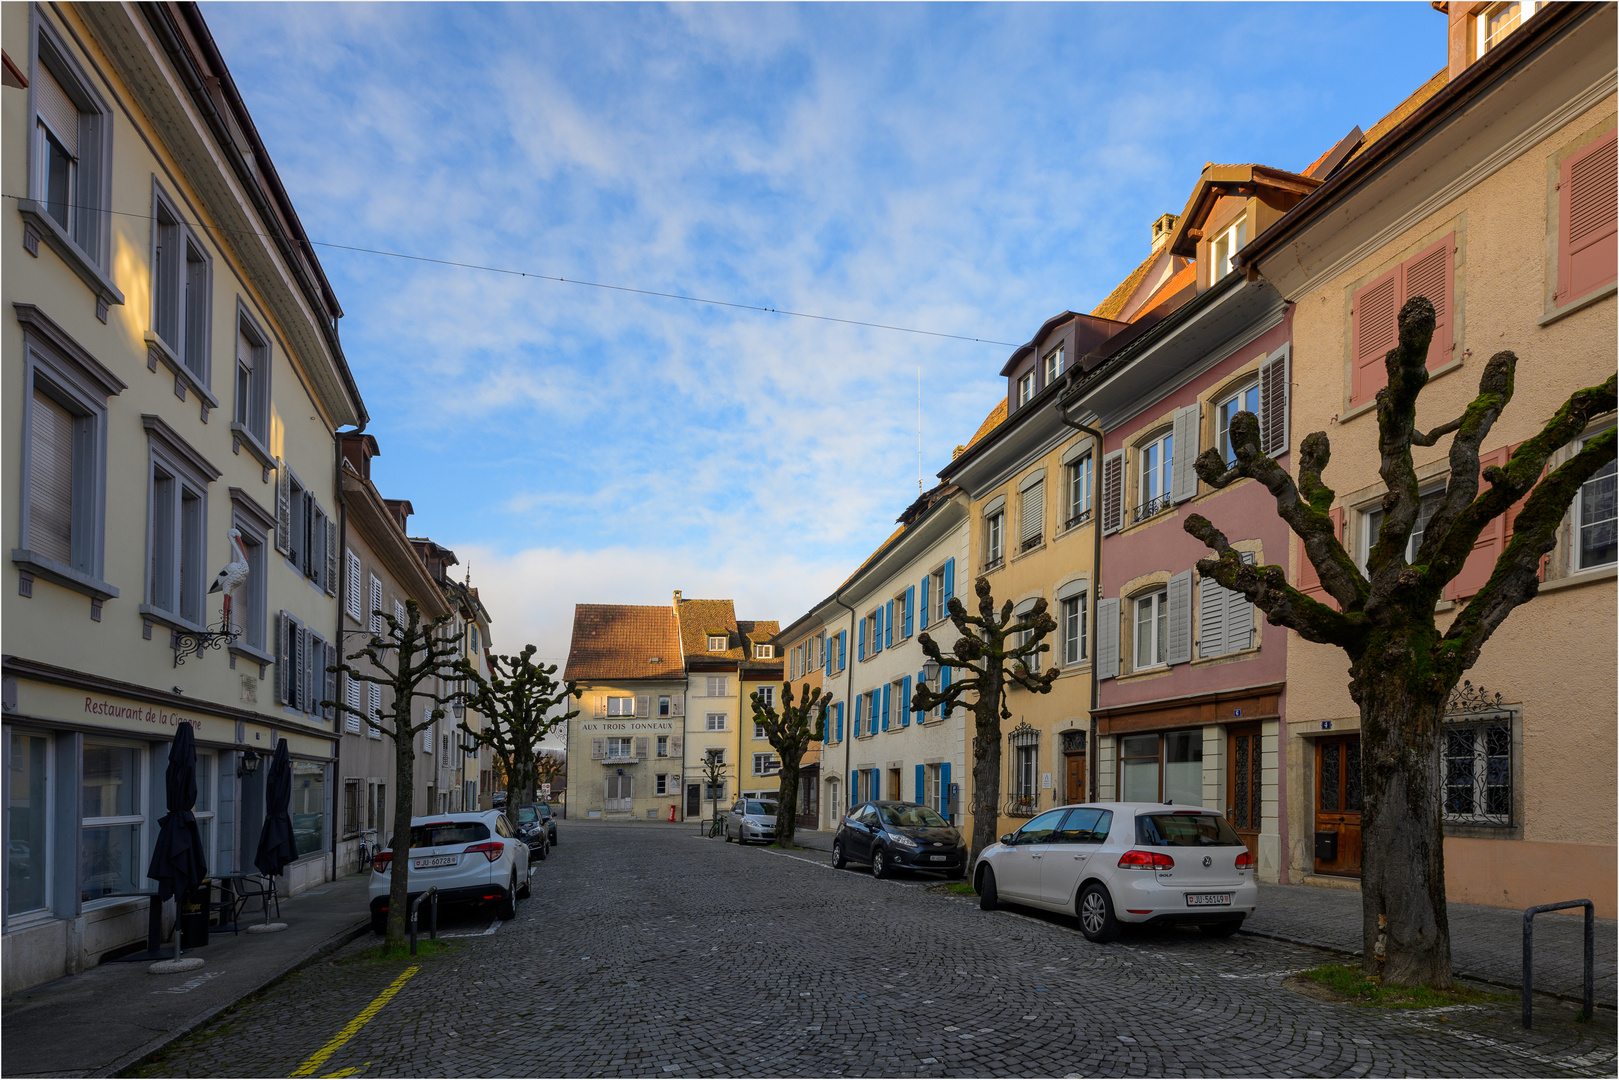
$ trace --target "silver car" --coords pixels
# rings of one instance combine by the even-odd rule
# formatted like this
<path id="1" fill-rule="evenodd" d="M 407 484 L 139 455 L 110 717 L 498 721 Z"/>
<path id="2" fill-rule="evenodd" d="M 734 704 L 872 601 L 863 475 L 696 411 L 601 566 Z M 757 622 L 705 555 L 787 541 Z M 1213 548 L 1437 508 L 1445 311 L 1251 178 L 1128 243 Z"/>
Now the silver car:
<path id="1" fill-rule="evenodd" d="M 726 842 L 734 840 L 740 844 L 752 841 L 770 842 L 775 839 L 777 803 L 774 799 L 741 798 L 734 803 L 727 815 L 724 828 Z"/>
<path id="2" fill-rule="evenodd" d="M 1038 815 L 1014 833 L 1005 834 L 976 858 L 972 879 L 983 910 L 993 910 L 1005 901 L 1078 916 L 1082 933 L 1093 942 L 1116 938 L 1121 923 L 1195 923 L 1206 933 L 1223 937 L 1236 932 L 1258 905 L 1254 858 L 1221 813 L 1199 807 L 1166 804 L 1089 803 L 1062 807 Z"/>

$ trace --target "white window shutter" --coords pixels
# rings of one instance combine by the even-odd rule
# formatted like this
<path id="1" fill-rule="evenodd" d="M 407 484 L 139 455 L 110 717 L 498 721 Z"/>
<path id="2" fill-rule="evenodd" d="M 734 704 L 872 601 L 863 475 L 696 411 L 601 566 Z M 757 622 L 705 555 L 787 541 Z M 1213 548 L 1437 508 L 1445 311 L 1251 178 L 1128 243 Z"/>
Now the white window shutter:
<path id="1" fill-rule="evenodd" d="M 1203 658 L 1221 655 L 1227 651 L 1226 640 L 1226 620 L 1227 592 L 1213 577 L 1204 577 L 1199 580 L 1198 597 L 1198 633 L 1197 646 L 1199 656 Z"/>
<path id="2" fill-rule="evenodd" d="M 1289 398 L 1288 351 L 1285 347 L 1261 366 L 1259 374 L 1259 428 L 1262 452 L 1275 458 L 1289 449 Z"/>
<path id="3" fill-rule="evenodd" d="M 1118 677 L 1120 658 L 1120 602 L 1118 598 L 1098 599 L 1096 607 L 1097 637 L 1096 677 L 1100 679 Z"/>
<path id="4" fill-rule="evenodd" d="M 347 566 L 346 595 L 345 600 L 347 613 L 358 622 L 364 623 L 362 611 L 363 599 L 362 594 L 362 566 L 360 558 L 351 549 L 346 552 Z"/>
<path id="5" fill-rule="evenodd" d="M 684 693 L 674 693 L 671 698 L 671 715 L 675 717 L 684 717 Z"/>
<path id="6" fill-rule="evenodd" d="M 1173 435 L 1171 489 L 1172 501 L 1179 503 L 1195 497 L 1197 493 L 1197 477 L 1194 466 L 1199 452 L 1200 424 L 1201 410 L 1199 404 L 1195 403 L 1175 411 L 1172 430 Z"/>
<path id="7" fill-rule="evenodd" d="M 635 716 L 642 718 L 648 717 L 650 712 L 650 697 L 647 695 L 639 695 L 636 697 Z"/>
<path id="8" fill-rule="evenodd" d="M 593 737 L 591 741 L 591 760 L 602 760 L 605 755 L 605 738 L 601 737 Z"/>
<path id="9" fill-rule="evenodd" d="M 368 684 L 368 721 L 366 725 L 368 732 L 374 735 L 380 735 L 380 729 L 375 722 L 381 716 L 383 707 L 382 690 L 380 684 Z"/>
<path id="10" fill-rule="evenodd" d="M 649 737 L 636 737 L 634 741 L 634 755 L 637 760 L 645 760 L 649 755 Z"/>
<path id="11" fill-rule="evenodd" d="M 289 640 L 290 622 L 287 612 L 283 609 L 277 615 L 277 638 L 276 657 L 277 675 L 276 686 L 277 702 L 281 704 L 289 702 L 290 674 L 292 652 Z"/>
<path id="12" fill-rule="evenodd" d="M 396 599 L 394 603 L 394 611 L 396 622 L 401 626 L 397 636 L 402 640 L 404 632 L 404 628 L 408 622 L 406 607 L 402 602 Z"/>
<path id="13" fill-rule="evenodd" d="M 423 731 L 423 749 L 426 753 L 431 754 L 433 749 L 433 733 L 432 726 L 430 723 Z"/>
<path id="14" fill-rule="evenodd" d="M 291 507 L 291 475 L 282 459 L 277 459 L 276 467 L 277 471 L 276 514 L 277 520 L 275 546 L 278 551 L 285 554 L 291 551 L 292 514 Z"/>
<path id="15" fill-rule="evenodd" d="M 369 579 L 369 621 L 371 633 L 375 635 L 382 635 L 386 623 L 381 613 L 382 605 L 382 583 L 374 573 Z"/>
<path id="16" fill-rule="evenodd" d="M 593 717 L 600 718 L 607 716 L 607 704 L 606 695 L 601 694 L 597 694 L 593 696 Z"/>
<path id="17" fill-rule="evenodd" d="M 327 523 L 326 548 L 326 559 L 323 584 L 327 595 L 336 595 L 338 587 L 338 566 L 339 542 L 338 526 L 335 519 L 328 518 Z"/>
<path id="18" fill-rule="evenodd" d="M 1168 633 L 1166 661 L 1169 665 L 1188 663 L 1191 658 L 1192 574 L 1190 569 L 1171 578 L 1167 589 L 1168 611 Z"/>
<path id="19" fill-rule="evenodd" d="M 671 757 L 679 758 L 683 758 L 683 736 L 679 735 L 674 735 L 670 737 L 669 750 Z"/>
<path id="20" fill-rule="evenodd" d="M 1123 514 L 1123 492 L 1124 452 L 1120 450 L 1108 454 L 1103 458 L 1101 504 L 1101 524 L 1104 535 L 1116 533 L 1122 528 Z"/>
<path id="21" fill-rule="evenodd" d="M 1253 605 L 1244 594 L 1236 591 L 1225 591 L 1225 611 L 1226 633 L 1225 651 L 1234 652 L 1250 648 L 1254 643 L 1255 623 Z M 1242 563 L 1251 565 L 1255 563 L 1257 557 L 1251 552 L 1240 552 Z"/>

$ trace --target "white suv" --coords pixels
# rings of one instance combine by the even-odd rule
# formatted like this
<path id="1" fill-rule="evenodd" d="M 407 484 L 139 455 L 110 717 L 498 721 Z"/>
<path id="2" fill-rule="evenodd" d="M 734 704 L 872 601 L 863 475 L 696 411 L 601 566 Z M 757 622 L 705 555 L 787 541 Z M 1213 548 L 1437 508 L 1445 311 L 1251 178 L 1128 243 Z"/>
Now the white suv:
<path id="1" fill-rule="evenodd" d="M 494 902 L 501 919 L 514 918 L 517 898 L 528 896 L 532 888 L 528 845 L 518 838 L 502 811 L 485 811 L 412 817 L 408 884 L 410 900 L 437 886 L 439 902 Z M 386 926 L 395 838 L 375 856 L 369 884 L 370 909 L 373 929 L 380 934 Z"/>
<path id="2" fill-rule="evenodd" d="M 1083 934 L 1092 941 L 1107 941 L 1119 935 L 1119 923 L 1190 923 L 1217 937 L 1233 934 L 1256 908 L 1258 896 L 1253 855 L 1220 813 L 1199 807 L 1168 804 L 1091 803 L 1048 810 L 984 850 L 976 860 L 972 879 L 983 910 L 993 910 L 1004 900 L 1078 916 Z"/>

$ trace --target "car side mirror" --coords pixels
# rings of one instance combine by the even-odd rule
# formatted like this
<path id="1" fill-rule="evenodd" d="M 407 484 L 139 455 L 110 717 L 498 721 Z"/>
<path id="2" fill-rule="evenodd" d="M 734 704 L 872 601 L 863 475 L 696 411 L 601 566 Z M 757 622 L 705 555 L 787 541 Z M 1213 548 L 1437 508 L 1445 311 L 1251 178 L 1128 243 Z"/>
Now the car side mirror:
<path id="1" fill-rule="evenodd" d="M 1004 834 L 999 838 L 999 842 L 1004 845 L 1011 846 L 1015 843 L 1014 833 L 1007 833 L 1009 834 Z"/>

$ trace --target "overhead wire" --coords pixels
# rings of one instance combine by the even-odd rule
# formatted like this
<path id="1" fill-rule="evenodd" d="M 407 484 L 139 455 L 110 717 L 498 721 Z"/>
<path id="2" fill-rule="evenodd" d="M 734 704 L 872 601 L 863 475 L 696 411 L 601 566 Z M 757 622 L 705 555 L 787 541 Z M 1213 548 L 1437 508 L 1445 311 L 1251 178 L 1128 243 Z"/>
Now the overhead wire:
<path id="1" fill-rule="evenodd" d="M 306 241 L 312 246 L 429 264 L 588 287 L 604 290 L 784 316 L 923 336 L 1016 348 L 1018 344 L 991 339 L 805 312 L 782 308 L 627 286 L 469 262 L 439 258 L 313 239 Z M 272 239 L 272 234 L 223 226 L 211 226 L 198 222 L 182 221 L 186 226 L 213 234 L 226 233 Z M 143 220 L 155 220 L 154 214 L 107 210 L 111 214 Z M 0 198 L 21 200 L 28 197 L 0 192 Z M 74 209 L 99 209 L 74 205 Z"/>

